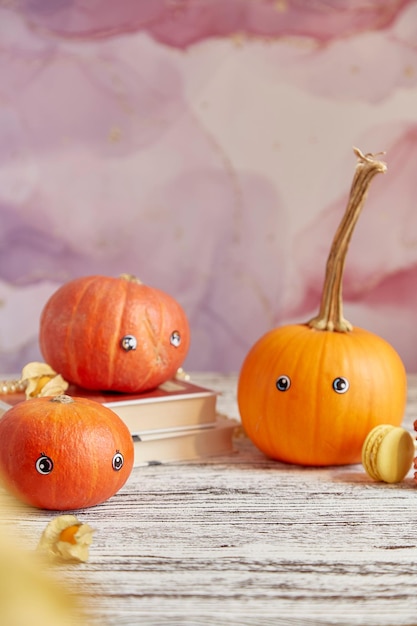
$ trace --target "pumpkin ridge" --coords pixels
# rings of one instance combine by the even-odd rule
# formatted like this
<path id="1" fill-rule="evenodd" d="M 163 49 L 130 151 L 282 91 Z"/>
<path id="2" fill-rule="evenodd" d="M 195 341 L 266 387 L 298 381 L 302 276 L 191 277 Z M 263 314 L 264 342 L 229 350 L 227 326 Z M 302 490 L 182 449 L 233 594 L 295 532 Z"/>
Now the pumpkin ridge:
<path id="1" fill-rule="evenodd" d="M 329 336 L 329 332 L 322 335 L 320 331 L 315 331 L 320 333 L 320 335 L 316 335 L 312 336 L 312 341 L 316 344 L 315 349 L 315 359 L 314 357 L 315 368 L 318 372 L 323 371 L 323 366 L 326 360 L 328 348 L 328 343 L 326 340 Z M 322 425 L 320 420 L 316 420 L 309 426 L 311 427 L 310 458 L 313 458 L 319 448 L 323 447 L 324 441 L 326 435 L 322 433 Z M 314 406 L 319 407 L 322 401 L 320 394 L 320 388 L 315 385 L 311 385 L 311 402 Z M 314 328 L 310 328 L 314 333 Z M 317 347 L 319 348 L 317 353 Z"/>
<path id="2" fill-rule="evenodd" d="M 73 350 L 74 342 L 77 343 L 78 334 L 78 330 L 76 322 L 77 316 L 77 312 L 81 305 L 82 301 L 88 294 L 89 289 L 96 279 L 98 277 L 94 276 L 86 277 L 78 280 L 78 289 L 74 291 L 74 298 L 72 307 L 70 312 L 68 312 L 68 320 L 64 340 L 64 350 L 65 354 L 70 354 Z M 65 362 L 68 369 L 65 373 L 65 377 L 71 380 L 78 381 L 78 362 L 73 360 Z M 82 289 L 79 289 L 79 285 L 82 285 Z"/>
<path id="3" fill-rule="evenodd" d="M 269 442 L 273 441 L 273 438 L 269 435 L 271 435 L 269 425 L 265 418 L 263 407 L 272 393 L 275 393 L 275 389 L 272 390 L 269 388 L 265 390 L 264 396 L 260 403 L 259 407 L 260 407 L 259 413 L 256 418 L 251 425 L 256 438 L 260 435 L 268 442 L 267 446 L 269 446 Z M 258 376 L 262 375 L 262 371 L 258 371 Z M 273 364 L 273 360 L 271 357 L 271 365 Z"/>
<path id="4" fill-rule="evenodd" d="M 151 367 L 148 368 L 147 374 L 144 380 L 146 382 L 152 378 L 156 370 L 160 367 L 161 361 L 159 347 L 163 338 L 163 322 L 165 321 L 163 313 L 163 306 L 160 298 L 157 303 L 158 305 L 159 316 L 161 321 L 160 325 L 160 332 L 157 337 L 155 329 L 148 311 L 148 307 L 145 308 L 143 321 L 151 343 L 153 348 L 154 355 L 155 355 L 152 361 Z"/>
<path id="5" fill-rule="evenodd" d="M 295 324 L 286 328 L 291 332 L 291 337 L 287 338 L 286 345 L 280 353 L 280 360 L 287 361 L 288 357 L 287 354 L 290 355 L 291 366 L 293 370 L 294 374 L 291 373 L 291 387 L 288 393 L 294 392 L 298 394 L 298 384 L 299 382 L 297 373 L 299 369 L 299 364 L 302 364 L 305 359 L 304 349 L 294 350 L 294 346 L 298 349 L 300 342 L 299 337 L 305 334 L 307 327 L 303 324 Z M 286 450 L 293 447 L 290 441 L 295 438 L 294 432 L 298 431 L 298 414 L 291 416 L 291 426 L 283 432 L 281 430 L 279 447 Z M 277 376 L 284 374 L 288 375 L 291 372 L 276 372 Z M 273 442 L 274 436 L 273 431 L 270 435 Z M 284 410 L 280 413 L 284 414 L 286 412 Z M 290 461 L 285 459 L 285 463 Z M 287 418 L 283 415 L 283 419 Z M 268 424 L 268 420 L 265 422 Z"/>
<path id="6" fill-rule="evenodd" d="M 128 298 L 132 285 L 133 287 L 137 284 L 131 279 L 124 278 L 128 275 L 122 275 L 116 282 L 118 288 L 122 288 L 123 300 L 118 293 L 117 303 L 119 304 L 119 308 L 117 312 L 113 310 L 113 319 L 117 320 L 118 324 L 117 328 L 114 332 L 116 337 L 117 337 L 121 340 L 125 323 L 127 308 Z M 112 342 L 107 357 L 108 369 L 108 373 L 105 385 L 105 388 L 111 388 L 111 384 L 115 377 L 115 372 L 120 364 L 120 346 L 119 342 Z"/>
<path id="7" fill-rule="evenodd" d="M 357 408 L 355 404 L 351 404 L 349 400 L 351 393 L 355 390 L 353 386 L 357 384 L 356 378 L 352 382 L 350 373 L 356 371 L 354 365 L 356 361 L 354 355 L 358 353 L 357 348 L 358 329 L 354 327 L 349 333 L 337 333 L 334 339 L 332 332 L 324 334 L 324 340 L 328 354 L 327 370 L 334 368 L 327 381 L 332 400 L 331 407 L 332 414 L 328 416 L 331 426 L 331 439 L 327 439 L 326 448 L 323 446 L 323 455 L 329 458 L 334 458 L 336 463 L 338 457 L 342 460 L 347 450 L 355 448 L 355 441 L 359 438 L 355 435 L 352 442 L 352 435 L 363 422 Z M 345 395 L 332 390 L 333 382 L 337 377 L 345 377 L 351 385 Z M 322 429 L 323 440 L 325 438 L 323 425 L 326 419 L 325 414 L 326 407 L 322 407 L 323 418 Z M 335 442 L 341 442 L 338 452 Z"/>
<path id="8" fill-rule="evenodd" d="M 107 342 L 107 335 L 111 334 L 120 339 L 120 328 L 114 330 L 115 319 L 121 328 L 123 320 L 122 314 L 128 287 L 130 283 L 125 280 L 116 279 L 111 277 L 100 277 L 100 282 L 93 283 L 88 309 L 88 315 L 99 321 L 95 325 L 83 325 L 83 332 L 88 338 L 87 344 L 92 352 L 99 351 L 99 357 L 105 357 L 104 361 L 100 358 L 93 362 L 86 351 L 85 356 L 90 378 L 100 382 L 100 387 L 105 389 L 111 388 L 115 370 L 120 364 L 116 354 L 120 346 L 119 341 L 113 342 Z M 102 306 L 102 301 L 106 302 L 106 307 Z M 98 346 L 95 345 L 98 339 Z"/>
<path id="9" fill-rule="evenodd" d="M 155 329 L 148 311 L 148 308 L 146 307 L 144 312 L 144 316 L 143 320 L 151 343 L 154 347 L 156 353 L 157 351 L 156 349 L 160 338 L 159 336 L 157 339 Z M 160 303 L 158 303 L 158 307 L 161 311 Z"/>
<path id="10" fill-rule="evenodd" d="M 396 363 L 401 370 L 404 381 L 404 388 L 405 390 L 403 402 L 403 412 L 405 411 L 407 396 L 407 376 L 402 362 L 399 358 L 394 349 L 385 339 L 367 330 L 361 328 L 357 328 L 358 334 L 358 343 L 362 349 L 364 355 L 369 355 L 368 344 L 369 337 L 372 337 L 373 341 L 378 342 L 379 346 L 379 350 L 383 350 L 386 356 L 391 358 L 378 358 L 376 362 L 372 364 L 373 371 L 377 365 L 380 369 L 381 375 L 387 380 L 393 377 L 393 365 Z M 371 398 L 372 402 L 368 412 L 371 416 L 378 410 L 375 394 L 372 394 Z M 388 414 L 395 413 L 393 400 L 394 394 L 389 394 L 387 398 L 390 405 L 386 410 Z M 368 430 L 371 430 L 375 424 L 370 422 Z M 394 377 L 397 381 L 400 374 L 399 370 Z M 394 425 L 400 425 L 402 420 L 401 418 Z"/>
<path id="11" fill-rule="evenodd" d="M 162 321 L 160 325 L 157 346 L 164 346 L 165 344 L 164 339 L 166 335 L 168 336 L 166 324 L 167 322 L 171 325 L 171 316 L 164 316 L 165 301 L 159 300 L 159 314 Z M 157 358 L 159 362 L 163 362 L 166 367 L 167 364 L 166 354 L 162 354 L 158 347 L 157 352 Z"/>
<path id="12" fill-rule="evenodd" d="M 332 333 L 324 333 L 308 326 L 308 324 L 295 325 L 300 327 L 300 332 L 293 335 L 286 345 L 286 353 L 298 355 L 293 365 L 294 377 L 294 390 L 299 394 L 303 394 L 303 387 L 309 389 L 309 406 L 320 408 L 322 400 L 319 387 L 312 383 L 318 372 L 324 371 L 324 365 L 327 361 L 328 347 L 328 340 Z M 321 465 L 316 459 L 321 455 L 318 451 L 327 445 L 322 432 L 322 425 L 320 420 L 310 420 L 300 432 L 299 422 L 303 420 L 302 415 L 295 414 L 292 419 L 293 427 L 284 431 L 289 437 L 287 444 L 281 444 L 282 450 L 292 450 L 290 459 L 305 465 Z M 298 437 L 303 437 L 304 446 L 308 450 L 303 459 L 298 459 Z M 304 378 L 300 379 L 299 372 L 303 372 Z M 297 351 L 292 350 L 294 345 L 298 347 Z M 300 337 L 304 342 L 300 345 Z M 282 431 L 280 437 L 282 441 Z"/>
<path id="13" fill-rule="evenodd" d="M 275 453 L 275 447 L 274 443 L 275 436 L 274 429 L 278 427 L 279 431 L 279 423 L 283 418 L 283 411 L 275 415 L 273 419 L 268 419 L 267 411 L 263 408 L 270 405 L 274 400 L 275 393 L 278 393 L 275 386 L 275 379 L 281 375 L 292 375 L 291 371 L 274 371 L 270 386 L 264 390 L 262 399 L 259 404 L 260 409 L 257 413 L 256 420 L 253 412 L 255 407 L 250 402 L 242 401 L 246 394 L 246 387 L 244 378 L 240 378 L 238 392 L 242 421 L 250 423 L 251 431 L 255 439 L 262 440 L 265 450 L 273 457 Z M 286 327 L 282 331 L 286 336 L 287 340 L 280 346 L 279 355 L 275 350 L 270 356 L 268 363 L 263 363 L 263 368 L 256 371 L 256 379 L 262 379 L 273 367 L 275 370 L 277 360 L 284 361 L 292 361 L 291 369 L 296 370 L 292 356 L 294 354 L 293 345 L 297 345 L 299 335 L 305 333 L 306 327 L 304 324 L 295 324 Z M 256 354 L 261 342 L 254 346 L 247 358 L 249 362 L 256 358 Z M 270 341 L 272 346 L 275 341 L 275 331 L 270 331 L 264 337 L 266 342 Z M 246 413 L 246 407 L 250 406 L 249 414 Z M 282 436 L 280 435 L 279 445 L 282 445 Z M 298 359 L 302 356 L 298 354 Z M 287 335 L 291 335 L 289 339 Z"/>
<path id="14" fill-rule="evenodd" d="M 71 436 L 71 445 L 77 449 L 77 454 L 81 453 L 89 455 L 90 471 L 93 476 L 99 475 L 98 468 L 98 458 L 91 453 L 91 439 L 86 435 L 85 426 L 86 422 L 82 412 L 82 405 L 76 402 L 73 412 L 73 426 Z M 82 491 L 83 496 L 77 503 L 77 508 L 83 508 L 94 500 L 94 484 L 92 480 L 86 481 L 83 474 L 83 468 L 82 463 L 77 462 L 78 471 L 77 480 L 73 483 L 78 492 Z M 72 503 L 68 498 L 70 504 L 70 508 L 73 508 Z M 95 442 L 95 447 L 98 447 L 98 443 Z M 74 455 L 71 460 L 74 464 Z M 98 439 L 97 433 L 95 439 Z M 98 416 L 98 421 L 101 419 Z"/>
<path id="15" fill-rule="evenodd" d="M 285 341 L 285 344 L 279 354 L 279 359 L 285 361 L 288 359 L 292 361 L 291 365 L 294 373 L 291 378 L 292 391 L 290 387 L 289 393 L 294 390 L 297 394 L 297 389 L 298 377 L 295 382 L 295 375 L 298 370 L 298 364 L 305 360 L 305 349 L 294 351 L 294 346 L 299 347 L 299 337 L 304 334 L 310 329 L 304 324 L 295 324 L 287 327 L 286 330 L 291 332 L 290 338 Z M 290 445 L 293 436 L 290 429 L 280 432 L 280 447 L 287 450 Z M 292 429 L 297 430 L 298 426 L 297 421 L 299 417 L 294 415 L 290 417 L 291 421 Z M 289 372 L 281 371 L 277 371 L 275 376 L 285 375 L 289 375 Z M 268 435 L 272 442 L 274 439 L 274 433 L 269 431 Z M 273 393 L 279 393 L 275 388 Z M 269 425 L 269 420 L 266 420 L 266 425 Z M 284 436 L 288 437 L 284 443 Z M 272 421 L 270 426 L 273 426 Z"/>

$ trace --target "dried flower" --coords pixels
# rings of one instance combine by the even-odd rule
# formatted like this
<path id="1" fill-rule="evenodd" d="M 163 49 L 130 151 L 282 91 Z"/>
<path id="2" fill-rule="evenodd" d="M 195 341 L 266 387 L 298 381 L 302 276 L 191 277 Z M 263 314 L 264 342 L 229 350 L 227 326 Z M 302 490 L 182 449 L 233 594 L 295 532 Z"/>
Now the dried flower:
<path id="1" fill-rule="evenodd" d="M 44 396 L 53 396 L 58 395 L 66 391 L 69 385 L 60 374 L 58 374 L 47 364 L 39 362 L 30 362 L 22 370 L 21 381 L 26 385 L 25 394 L 27 399 Z"/>
<path id="2" fill-rule="evenodd" d="M 37 549 L 53 558 L 62 560 L 71 561 L 84 562 L 88 560 L 89 554 L 89 548 L 92 542 L 92 537 L 94 530 L 87 524 L 80 523 L 74 515 L 62 515 L 51 520 L 42 534 Z"/>

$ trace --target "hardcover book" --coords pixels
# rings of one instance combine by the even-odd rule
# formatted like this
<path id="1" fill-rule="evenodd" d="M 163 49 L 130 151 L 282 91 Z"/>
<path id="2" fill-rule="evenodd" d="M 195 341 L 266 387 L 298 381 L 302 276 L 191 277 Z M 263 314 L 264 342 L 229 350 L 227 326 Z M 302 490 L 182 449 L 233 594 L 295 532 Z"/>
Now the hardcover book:
<path id="1" fill-rule="evenodd" d="M 238 424 L 237 420 L 218 415 L 215 425 L 204 428 L 196 428 L 182 431 L 178 430 L 167 433 L 150 433 L 133 436 L 135 453 L 134 462 L 135 467 L 143 465 L 158 464 L 192 460 L 228 454 L 233 452 L 233 435 Z"/>
<path id="2" fill-rule="evenodd" d="M 138 394 L 132 394 L 90 391 L 71 385 L 66 392 L 68 395 L 85 397 L 98 402 L 112 409 L 126 424 L 132 434 L 141 434 L 149 431 L 162 430 L 166 431 L 190 428 L 206 427 L 216 423 L 216 405 L 217 395 L 215 391 L 194 384 L 188 380 L 172 379 L 162 384 L 156 389 Z M 25 400 L 24 393 L 2 395 L 0 402 L 0 414 L 15 404 Z"/>

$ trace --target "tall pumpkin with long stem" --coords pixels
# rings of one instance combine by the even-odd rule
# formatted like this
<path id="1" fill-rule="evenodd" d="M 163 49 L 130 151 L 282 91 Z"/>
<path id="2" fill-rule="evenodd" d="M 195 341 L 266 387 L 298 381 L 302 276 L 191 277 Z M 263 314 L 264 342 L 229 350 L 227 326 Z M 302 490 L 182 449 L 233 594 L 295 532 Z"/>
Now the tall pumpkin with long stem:
<path id="1" fill-rule="evenodd" d="M 386 171 L 386 165 L 376 157 L 354 149 L 358 161 L 346 210 L 333 241 L 327 263 L 321 303 L 318 315 L 307 323 L 287 325 L 273 329 L 258 340 L 246 356 L 241 369 L 238 382 L 238 403 L 244 430 L 255 445 L 268 456 L 280 461 L 304 465 L 328 466 L 360 462 L 362 445 L 368 433 L 375 426 L 382 423 L 398 425 L 402 422 L 405 408 L 407 383 L 405 369 L 400 357 L 391 345 L 379 336 L 361 328 L 354 327 L 343 317 L 342 284 L 344 264 L 350 240 L 365 200 L 371 182 L 375 175 Z"/>

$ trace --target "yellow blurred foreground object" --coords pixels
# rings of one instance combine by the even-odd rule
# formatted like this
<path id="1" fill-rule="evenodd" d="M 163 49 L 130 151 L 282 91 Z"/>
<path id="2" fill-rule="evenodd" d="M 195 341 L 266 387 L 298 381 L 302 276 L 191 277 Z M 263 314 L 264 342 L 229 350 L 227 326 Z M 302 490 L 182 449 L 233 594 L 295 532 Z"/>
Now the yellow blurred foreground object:
<path id="1" fill-rule="evenodd" d="M 10 536 L 9 527 L 7 533 L 3 525 L 0 529 L 0 626 L 86 626 L 86 622 L 81 605 L 76 595 L 70 593 L 63 585 L 55 579 L 51 571 L 46 567 L 45 562 L 37 552 L 25 551 L 15 545 L 15 538 Z M 0 491 L 0 516 L 4 516 L 7 512 L 3 495 Z"/>
<path id="2" fill-rule="evenodd" d="M 23 554 L 15 550 L 10 549 L 10 545 L 0 538 L 0 624 L 10 626 L 77 626 L 83 623 L 80 613 L 76 610 L 75 601 L 57 582 L 40 570 L 41 566 L 28 554 Z"/>

